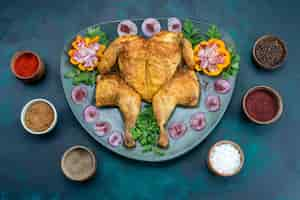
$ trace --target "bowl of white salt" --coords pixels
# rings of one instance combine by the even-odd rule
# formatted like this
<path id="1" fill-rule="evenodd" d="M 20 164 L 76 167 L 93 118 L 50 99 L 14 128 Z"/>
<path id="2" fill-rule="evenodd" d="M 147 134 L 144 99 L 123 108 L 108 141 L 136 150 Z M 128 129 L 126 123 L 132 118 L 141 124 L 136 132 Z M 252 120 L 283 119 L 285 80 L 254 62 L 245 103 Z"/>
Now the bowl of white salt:
<path id="1" fill-rule="evenodd" d="M 207 161 L 209 169 L 216 175 L 226 177 L 235 175 L 239 173 L 243 166 L 244 162 L 244 154 L 240 146 L 237 144 L 231 141 L 227 140 L 222 140 L 213 145 L 210 149 L 208 154 L 208 158 Z"/>

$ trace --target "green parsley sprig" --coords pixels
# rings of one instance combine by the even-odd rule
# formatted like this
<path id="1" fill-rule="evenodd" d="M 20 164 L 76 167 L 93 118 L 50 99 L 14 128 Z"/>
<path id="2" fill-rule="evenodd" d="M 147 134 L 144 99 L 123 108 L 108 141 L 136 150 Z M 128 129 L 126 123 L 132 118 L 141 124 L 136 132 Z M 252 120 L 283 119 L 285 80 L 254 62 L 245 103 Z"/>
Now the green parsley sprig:
<path id="1" fill-rule="evenodd" d="M 231 63 L 229 67 L 222 73 L 223 78 L 225 79 L 229 79 L 230 76 L 235 76 L 239 71 L 240 66 L 239 65 L 240 61 L 240 57 L 239 54 L 238 54 L 233 46 L 228 46 L 227 48 L 230 53 L 231 57 Z"/>
<path id="2" fill-rule="evenodd" d="M 101 30 L 100 26 L 93 26 L 95 27 L 90 27 L 87 29 L 86 36 L 88 37 L 92 37 L 90 38 L 97 36 L 101 37 L 100 38 L 99 44 L 100 43 L 104 45 L 107 46 L 109 42 L 109 40 L 106 34 L 106 33 Z"/>
<path id="3" fill-rule="evenodd" d="M 159 137 L 159 127 L 156 121 L 153 111 L 152 106 L 148 105 L 147 104 L 139 115 L 134 128 L 131 129 L 132 135 L 134 139 L 140 143 L 143 148 L 144 153 L 148 152 L 152 152 L 162 157 L 165 153 L 157 146 L 157 142 Z"/>
<path id="4" fill-rule="evenodd" d="M 219 39 L 223 36 L 222 35 L 216 25 L 210 25 L 206 33 L 205 34 L 201 33 L 200 29 L 194 26 L 194 25 L 191 20 L 187 19 L 186 19 L 183 24 L 183 31 L 184 37 L 190 41 L 193 47 L 202 41 L 207 40 L 213 38 Z"/>
<path id="5" fill-rule="evenodd" d="M 193 47 L 199 43 L 200 42 L 204 40 L 205 40 L 205 38 L 203 34 L 201 34 L 200 29 L 195 27 L 191 20 L 187 19 L 186 19 L 183 24 L 183 33 L 184 37 L 190 41 Z"/>
<path id="6" fill-rule="evenodd" d="M 207 39 L 211 39 L 213 38 L 217 39 L 221 39 L 222 35 L 216 25 L 210 25 L 205 35 L 206 35 Z"/>
<path id="7" fill-rule="evenodd" d="M 78 69 L 74 67 L 72 67 L 74 68 L 64 74 L 64 77 L 70 79 L 72 79 L 72 84 L 74 85 L 78 85 L 82 83 L 83 84 L 93 86 L 95 84 L 96 80 L 97 73 L 96 71 L 90 72 L 85 72 L 81 71 Z"/>

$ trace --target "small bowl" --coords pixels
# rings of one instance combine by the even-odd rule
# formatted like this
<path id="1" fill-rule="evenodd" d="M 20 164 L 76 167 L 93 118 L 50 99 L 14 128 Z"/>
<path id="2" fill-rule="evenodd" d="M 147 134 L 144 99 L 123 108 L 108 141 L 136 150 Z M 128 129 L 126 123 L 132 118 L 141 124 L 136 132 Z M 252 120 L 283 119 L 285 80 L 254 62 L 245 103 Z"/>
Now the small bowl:
<path id="1" fill-rule="evenodd" d="M 244 112 L 248 119 L 249 119 L 253 122 L 261 125 L 265 125 L 270 124 L 275 122 L 279 119 L 282 114 L 283 110 L 283 103 L 282 99 L 280 95 L 277 91 L 272 88 L 268 86 L 260 85 L 262 86 L 256 86 L 249 89 L 245 94 L 242 101 L 242 107 Z M 256 90 L 263 90 L 267 91 L 275 97 L 278 105 L 278 109 L 277 113 L 271 120 L 265 121 L 260 121 L 251 116 L 248 112 L 246 106 L 246 100 L 249 94 Z"/>
<path id="2" fill-rule="evenodd" d="M 244 164 L 245 157 L 243 152 L 240 146 L 237 144 L 231 141 L 227 140 L 221 140 L 213 145 L 210 149 L 208 154 L 207 163 L 209 169 L 216 175 L 224 177 L 228 177 L 236 175 L 240 172 Z M 212 155 L 212 150 L 217 146 L 223 144 L 230 144 L 234 146 L 239 152 L 241 161 L 241 163 L 239 167 L 234 173 L 228 174 L 221 173 L 214 169 L 210 161 L 211 153 Z"/>
<path id="3" fill-rule="evenodd" d="M 61 161 L 61 168 L 64 175 L 69 179 L 74 181 L 78 181 L 80 182 L 85 181 L 91 178 L 95 175 L 96 171 L 96 161 L 95 154 L 88 148 L 84 146 L 77 145 L 68 149 L 63 155 Z M 87 161 L 84 164 L 83 160 Z M 88 164 L 90 166 L 85 166 Z"/>
<path id="4" fill-rule="evenodd" d="M 45 66 L 43 62 L 38 54 L 32 51 L 26 50 L 24 51 L 17 51 L 13 56 L 11 60 L 10 67 L 13 74 L 19 79 L 27 83 L 29 83 L 34 82 L 39 80 L 44 76 L 45 72 Z M 15 65 L 16 59 L 25 54 L 31 54 L 35 56 L 38 60 L 39 65 L 38 66 L 37 70 L 30 76 L 25 76 L 27 77 L 22 76 L 17 73 L 16 72 L 14 67 Z"/>
<path id="5" fill-rule="evenodd" d="M 285 42 L 278 37 L 277 36 L 269 35 L 266 35 L 259 37 L 254 44 L 252 50 L 252 55 L 255 62 L 258 66 L 268 70 L 272 70 L 277 68 L 281 66 L 285 61 L 287 56 L 287 48 Z M 258 44 L 258 43 L 267 38 L 271 38 L 277 40 L 283 48 L 284 52 L 284 54 L 280 62 L 277 64 L 273 66 L 269 65 L 265 63 L 260 62 L 255 53 L 255 50 Z"/>
<path id="6" fill-rule="evenodd" d="M 36 135 L 41 135 L 45 134 L 49 132 L 54 128 L 57 123 L 57 112 L 55 107 L 52 103 L 45 99 L 39 98 L 38 99 L 34 99 L 25 104 L 22 109 L 20 117 L 21 121 L 23 127 L 28 133 Z M 28 128 L 25 123 L 25 114 L 30 105 L 31 105 L 36 102 L 38 102 L 41 101 L 47 103 L 52 109 L 54 113 L 54 119 L 50 127 L 46 130 L 38 132 L 39 131 L 34 131 Z"/>

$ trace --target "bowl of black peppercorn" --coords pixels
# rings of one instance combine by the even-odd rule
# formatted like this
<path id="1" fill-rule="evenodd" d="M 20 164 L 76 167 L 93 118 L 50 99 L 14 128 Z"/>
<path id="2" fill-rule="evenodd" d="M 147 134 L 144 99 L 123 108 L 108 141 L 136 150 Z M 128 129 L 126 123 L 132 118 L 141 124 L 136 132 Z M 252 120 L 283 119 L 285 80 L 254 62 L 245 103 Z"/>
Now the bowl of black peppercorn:
<path id="1" fill-rule="evenodd" d="M 258 66 L 263 68 L 269 70 L 275 69 L 281 66 L 285 62 L 287 55 L 287 48 L 285 42 L 278 37 L 273 35 L 265 35 L 257 39 L 253 47 L 252 52 L 253 58 L 255 62 Z"/>

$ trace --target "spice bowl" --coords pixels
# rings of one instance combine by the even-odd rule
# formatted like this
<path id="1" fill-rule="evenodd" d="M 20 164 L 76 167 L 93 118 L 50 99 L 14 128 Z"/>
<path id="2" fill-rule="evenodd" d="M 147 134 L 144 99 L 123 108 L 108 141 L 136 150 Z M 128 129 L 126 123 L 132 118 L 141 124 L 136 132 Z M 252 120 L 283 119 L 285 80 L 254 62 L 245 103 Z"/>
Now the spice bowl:
<path id="1" fill-rule="evenodd" d="M 266 35 L 259 37 L 255 42 L 252 49 L 252 56 L 254 61 L 258 66 L 268 70 L 272 70 L 277 68 L 281 66 L 285 61 L 287 56 L 287 47 L 284 41 L 279 38 L 279 37 L 272 35 Z"/>
<path id="2" fill-rule="evenodd" d="M 36 135 L 42 135 L 47 133 L 53 130 L 57 123 L 57 112 L 55 106 L 49 101 L 45 99 L 39 98 L 38 99 L 34 99 L 25 104 L 22 109 L 20 117 L 21 123 L 23 127 L 28 133 Z M 33 126 L 35 126 L 36 123 L 37 128 Z M 38 108 L 40 107 L 38 106 L 44 106 L 42 107 Z M 42 117 L 37 117 L 40 115 Z M 40 127 L 43 125 L 45 127 Z M 43 120 L 45 121 L 40 121 Z"/>
<path id="3" fill-rule="evenodd" d="M 69 179 L 75 181 L 80 181 L 78 182 L 86 181 L 94 176 L 96 172 L 96 161 L 95 154 L 88 148 L 84 146 L 78 145 L 76 145 L 66 150 L 62 157 L 61 162 L 61 168 L 64 175 Z"/>
<path id="4" fill-rule="evenodd" d="M 243 152 L 240 146 L 237 144 L 231 141 L 227 140 L 221 140 L 213 145 L 210 149 L 208 153 L 207 164 L 210 171 L 216 175 L 224 177 L 228 177 L 236 175 L 240 172 L 244 164 L 245 157 Z"/>
<path id="5" fill-rule="evenodd" d="M 26 50 L 24 51 L 17 51 L 13 56 L 11 60 L 10 67 L 13 74 L 19 79 L 27 83 L 31 83 L 37 81 L 43 77 L 45 73 L 45 66 L 42 60 L 38 54 L 32 51 Z"/>
<path id="6" fill-rule="evenodd" d="M 274 89 L 268 86 L 260 85 L 261 86 L 256 86 L 249 89 L 245 94 L 242 101 L 242 107 L 244 112 L 248 119 L 257 124 L 264 125 L 270 124 L 275 122 L 281 117 L 283 110 L 283 102 L 282 98 L 278 92 Z M 257 95 L 260 91 L 261 95 Z M 256 94 L 257 97 L 255 97 L 255 92 Z M 265 93 L 264 96 L 261 94 Z M 257 112 L 257 114 L 254 113 Z"/>

